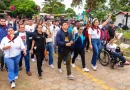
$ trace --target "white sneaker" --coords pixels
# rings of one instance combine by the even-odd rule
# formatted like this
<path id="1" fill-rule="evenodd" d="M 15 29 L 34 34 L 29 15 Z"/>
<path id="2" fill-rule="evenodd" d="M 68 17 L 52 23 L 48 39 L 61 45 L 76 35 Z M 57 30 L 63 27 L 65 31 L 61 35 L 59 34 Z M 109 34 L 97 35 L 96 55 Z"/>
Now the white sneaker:
<path id="1" fill-rule="evenodd" d="M 88 49 L 87 52 L 90 52 Z"/>
<path id="2" fill-rule="evenodd" d="M 50 65 L 49 66 L 53 69 L 54 69 L 54 65 L 52 64 Z"/>
<path id="3" fill-rule="evenodd" d="M 72 67 L 75 68 L 75 64 L 72 64 Z"/>
<path id="4" fill-rule="evenodd" d="M 18 79 L 18 76 L 15 76 L 15 80 Z"/>
<path id="5" fill-rule="evenodd" d="M 11 84 L 11 88 L 15 88 L 15 83 L 14 80 Z"/>
<path id="6" fill-rule="evenodd" d="M 75 59 L 80 60 L 81 60 L 81 58 L 79 56 Z"/>
<path id="7" fill-rule="evenodd" d="M 85 68 L 82 69 L 82 71 L 87 72 L 89 72 L 89 69 L 85 67 Z"/>
<path id="8" fill-rule="evenodd" d="M 98 66 L 95 66 L 91 65 L 93 70 L 96 71 L 97 67 Z"/>
<path id="9" fill-rule="evenodd" d="M 66 65 L 66 61 L 62 62 L 65 64 L 63 65 Z"/>
<path id="10" fill-rule="evenodd" d="M 35 59 L 34 58 L 30 59 L 33 61 L 31 62 L 35 62 Z"/>
<path id="11" fill-rule="evenodd" d="M 70 80 L 74 80 L 75 78 L 73 75 L 69 75 L 68 78 Z"/>
<path id="12" fill-rule="evenodd" d="M 59 71 L 57 72 L 62 73 L 62 70 L 60 69 L 57 70 Z"/>

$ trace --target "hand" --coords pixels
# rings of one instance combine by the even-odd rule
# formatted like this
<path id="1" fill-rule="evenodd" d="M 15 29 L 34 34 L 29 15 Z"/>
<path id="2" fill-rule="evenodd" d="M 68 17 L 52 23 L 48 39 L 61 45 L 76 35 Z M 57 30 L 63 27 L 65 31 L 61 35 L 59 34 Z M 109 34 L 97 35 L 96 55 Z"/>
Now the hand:
<path id="1" fill-rule="evenodd" d="M 66 43 L 66 46 L 71 46 L 71 43 Z"/>
<path id="2" fill-rule="evenodd" d="M 12 48 L 10 47 L 12 46 L 6 46 L 2 49 L 5 50 Z"/>
<path id="3" fill-rule="evenodd" d="M 71 44 L 73 44 L 73 41 L 70 41 Z"/>
<path id="4" fill-rule="evenodd" d="M 92 47 L 92 44 L 90 44 L 89 47 L 90 49 L 94 49 Z"/>
<path id="5" fill-rule="evenodd" d="M 26 51 L 23 51 L 24 56 L 28 55 L 27 54 Z"/>
<path id="6" fill-rule="evenodd" d="M 30 53 L 33 54 L 33 50 L 30 50 Z"/>

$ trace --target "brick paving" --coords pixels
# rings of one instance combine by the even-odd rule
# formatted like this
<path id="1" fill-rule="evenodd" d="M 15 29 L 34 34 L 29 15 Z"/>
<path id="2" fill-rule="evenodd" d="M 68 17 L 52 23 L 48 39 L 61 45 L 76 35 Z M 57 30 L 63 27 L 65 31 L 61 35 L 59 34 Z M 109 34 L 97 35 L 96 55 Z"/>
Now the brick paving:
<path id="1" fill-rule="evenodd" d="M 98 67 L 97 71 L 93 71 L 90 65 L 91 59 L 91 53 L 86 53 L 86 60 L 87 68 L 91 69 L 89 73 L 85 73 L 80 70 L 81 68 L 81 60 L 76 60 L 76 61 L 75 65 L 77 66 L 76 68 L 72 68 L 72 74 L 77 78 L 74 80 L 69 80 L 67 79 L 66 70 L 66 66 L 64 65 L 62 65 L 63 72 L 62 74 L 58 73 L 57 68 L 57 59 L 56 55 L 54 55 L 55 57 L 54 64 L 55 68 L 53 69 L 50 68 L 47 62 L 46 61 L 42 68 L 43 70 L 43 77 L 40 81 L 38 78 L 37 70 L 36 66 L 36 62 L 32 63 L 31 61 L 31 71 L 33 75 L 31 76 L 27 76 L 24 66 L 22 71 L 20 71 L 18 80 L 16 82 L 16 88 L 13 90 L 130 90 L 130 66 L 126 66 L 123 68 L 119 68 L 112 70 L 109 65 L 105 67 L 101 65 L 98 62 Z M 5 71 L 1 72 L 0 70 L 0 90 L 11 90 L 10 87 L 10 85 L 7 80 L 7 72 Z"/>

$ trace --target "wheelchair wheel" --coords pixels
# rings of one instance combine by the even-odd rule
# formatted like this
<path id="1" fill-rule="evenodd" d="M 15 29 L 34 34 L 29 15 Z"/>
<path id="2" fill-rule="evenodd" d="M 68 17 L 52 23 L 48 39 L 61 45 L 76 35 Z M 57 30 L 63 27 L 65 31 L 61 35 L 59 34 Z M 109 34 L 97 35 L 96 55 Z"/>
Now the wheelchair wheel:
<path id="1" fill-rule="evenodd" d="M 99 62 L 102 64 L 100 65 L 107 66 L 108 65 L 110 61 L 110 57 L 108 52 L 104 50 L 100 52 L 99 57 Z"/>

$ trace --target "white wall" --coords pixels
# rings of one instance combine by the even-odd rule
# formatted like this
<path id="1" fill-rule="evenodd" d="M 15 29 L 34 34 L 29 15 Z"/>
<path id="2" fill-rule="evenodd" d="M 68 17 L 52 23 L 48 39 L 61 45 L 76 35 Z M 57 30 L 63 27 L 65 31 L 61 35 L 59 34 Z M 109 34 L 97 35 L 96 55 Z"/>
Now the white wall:
<path id="1" fill-rule="evenodd" d="M 122 23 L 122 25 L 125 25 L 126 21 L 126 16 L 125 18 L 124 14 L 119 14 L 116 16 L 116 20 L 115 24 L 117 27 L 119 23 Z M 128 17 L 128 26 L 130 29 L 130 17 Z"/>

